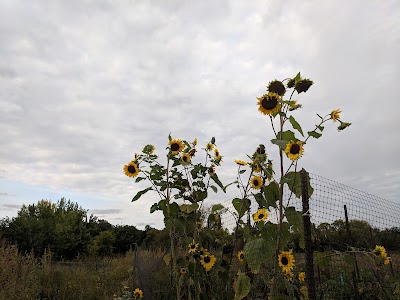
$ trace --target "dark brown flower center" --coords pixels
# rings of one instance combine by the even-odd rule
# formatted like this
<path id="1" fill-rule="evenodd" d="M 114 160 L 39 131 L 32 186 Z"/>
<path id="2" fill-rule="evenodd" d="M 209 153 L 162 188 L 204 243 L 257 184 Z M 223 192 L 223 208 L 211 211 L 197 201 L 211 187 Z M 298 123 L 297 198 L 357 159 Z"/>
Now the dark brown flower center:
<path id="1" fill-rule="evenodd" d="M 210 257 L 206 256 L 204 258 L 204 262 L 207 263 L 209 263 L 211 261 Z"/>
<path id="2" fill-rule="evenodd" d="M 253 180 L 253 182 L 254 186 L 258 186 L 259 185 L 259 181 L 257 179 Z"/>
<path id="3" fill-rule="evenodd" d="M 288 257 L 282 257 L 281 259 L 281 263 L 286 266 L 287 264 L 288 266 L 288 262 L 289 262 L 287 258 Z"/>
<path id="4" fill-rule="evenodd" d="M 262 214 L 259 214 L 258 218 L 261 219 L 265 218 L 264 217 L 264 214 L 260 213 Z"/>
<path id="5" fill-rule="evenodd" d="M 179 149 L 179 144 L 178 143 L 175 143 L 171 144 L 171 150 L 174 151 L 178 151 Z"/>
<path id="6" fill-rule="evenodd" d="M 184 162 L 187 162 L 188 158 L 186 156 L 182 156 L 184 157 L 182 158 Z"/>
<path id="7" fill-rule="evenodd" d="M 129 165 L 128 168 L 128 172 L 133 174 L 137 171 L 136 170 L 135 166 Z"/>
<path id="8" fill-rule="evenodd" d="M 217 157 L 219 157 L 219 152 L 217 150 L 215 153 L 216 158 Z"/>
<path id="9" fill-rule="evenodd" d="M 300 146 L 297 144 L 293 144 L 290 149 L 290 153 L 293 154 L 298 154 L 300 151 Z"/>
<path id="10" fill-rule="evenodd" d="M 272 97 L 266 96 L 268 97 L 263 98 L 262 103 L 263 108 L 268 109 L 266 110 L 271 110 L 275 108 L 276 107 L 278 103 L 278 99 L 276 97 Z"/>
<path id="11" fill-rule="evenodd" d="M 240 259 L 244 259 L 244 254 L 242 254 L 244 253 L 240 254 Z"/>

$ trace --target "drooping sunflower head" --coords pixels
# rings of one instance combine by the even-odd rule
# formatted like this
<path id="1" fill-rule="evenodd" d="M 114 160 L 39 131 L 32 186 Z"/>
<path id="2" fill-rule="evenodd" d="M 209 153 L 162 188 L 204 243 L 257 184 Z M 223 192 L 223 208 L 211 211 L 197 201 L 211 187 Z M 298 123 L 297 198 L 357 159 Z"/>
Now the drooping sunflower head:
<path id="1" fill-rule="evenodd" d="M 139 298 L 143 298 L 143 291 L 141 290 L 142 289 L 136 288 L 133 293 L 133 294 L 136 300 L 137 296 Z"/>
<path id="2" fill-rule="evenodd" d="M 295 85 L 295 78 L 291 78 L 287 83 L 287 88 L 293 88 Z"/>
<path id="3" fill-rule="evenodd" d="M 281 106 L 281 101 L 280 96 L 276 93 L 267 93 L 269 94 L 264 94 L 262 97 L 258 98 L 258 106 L 259 106 L 258 110 L 265 115 L 269 115 L 278 112 Z"/>
<path id="4" fill-rule="evenodd" d="M 263 144 L 261 144 L 257 147 L 256 152 L 257 154 L 262 155 L 266 154 L 265 147 Z"/>
<path id="5" fill-rule="evenodd" d="M 196 147 L 198 141 L 197 138 L 195 138 L 192 144 L 194 148 L 195 147 Z"/>
<path id="6" fill-rule="evenodd" d="M 254 176 L 250 179 L 250 183 L 252 187 L 252 188 L 257 189 L 261 189 L 263 182 L 262 178 L 259 176 Z"/>
<path id="7" fill-rule="evenodd" d="M 387 257 L 387 253 L 385 248 L 383 246 L 377 245 L 376 246 L 374 250 L 375 251 L 373 251 L 376 256 L 381 258 L 385 258 Z"/>
<path id="8" fill-rule="evenodd" d="M 242 262 L 244 261 L 245 257 L 245 252 L 242 250 L 238 252 L 237 256 L 239 261 Z"/>
<path id="9" fill-rule="evenodd" d="M 253 214 L 253 218 L 254 222 L 262 222 L 266 220 L 267 220 L 268 216 L 269 215 L 267 210 L 264 208 L 259 208 L 255 214 Z"/>
<path id="10" fill-rule="evenodd" d="M 193 239 L 192 244 L 191 242 L 188 246 L 189 250 L 188 248 L 188 253 L 192 253 L 196 252 L 197 249 L 199 245 L 200 244 L 196 243 L 195 242 Z"/>
<path id="11" fill-rule="evenodd" d="M 200 262 L 203 267 L 204 267 L 207 272 L 211 270 L 214 265 L 216 261 L 216 257 L 215 256 L 210 254 L 206 254 L 206 255 L 201 256 Z"/>
<path id="12" fill-rule="evenodd" d="M 333 110 L 330 114 L 331 118 L 335 123 L 336 121 L 336 120 L 340 119 L 340 113 L 343 112 L 339 109 L 335 109 L 337 110 Z"/>
<path id="13" fill-rule="evenodd" d="M 214 147 L 214 144 L 210 143 L 207 143 L 206 148 L 207 151 L 212 151 Z"/>
<path id="14" fill-rule="evenodd" d="M 305 280 L 305 275 L 306 277 L 305 272 L 301 272 L 298 274 L 298 278 L 301 283 L 303 283 Z"/>
<path id="15" fill-rule="evenodd" d="M 300 141 L 294 142 L 296 141 L 291 140 L 286 146 L 285 150 L 284 151 L 287 155 L 289 159 L 293 161 L 298 159 L 303 153 L 304 149 L 303 148 L 303 143 Z"/>
<path id="16" fill-rule="evenodd" d="M 185 164 L 190 164 L 191 160 L 191 155 L 188 153 L 183 153 L 181 157 L 181 161 Z"/>
<path id="17" fill-rule="evenodd" d="M 289 103 L 289 111 L 293 111 L 302 107 L 302 104 L 298 104 L 297 101 L 298 100 L 291 100 Z"/>
<path id="18" fill-rule="evenodd" d="M 313 81 L 309 79 L 301 79 L 295 83 L 295 90 L 300 94 L 302 92 L 307 92 L 309 88 L 310 88 L 313 83 Z"/>
<path id="19" fill-rule="evenodd" d="M 275 93 L 279 95 L 279 96 L 283 96 L 284 95 L 286 91 L 285 87 L 282 82 L 277 80 L 272 80 L 274 81 L 269 82 L 268 87 L 267 85 L 268 92 L 273 93 Z"/>
<path id="20" fill-rule="evenodd" d="M 139 173 L 140 170 L 139 169 L 137 165 L 134 161 L 132 161 L 125 165 L 124 166 L 124 172 L 126 176 L 131 177 L 136 177 Z"/>
<path id="21" fill-rule="evenodd" d="M 289 251 L 281 251 L 281 252 L 278 257 L 278 263 L 284 273 L 290 273 L 294 266 L 295 260 L 291 250 Z"/>
<path id="22" fill-rule="evenodd" d="M 185 275 L 187 273 L 187 269 L 183 267 L 179 269 L 179 273 L 182 275 Z"/>
<path id="23" fill-rule="evenodd" d="M 214 175 L 216 171 L 215 172 L 215 167 L 216 166 L 212 165 L 208 168 L 208 172 L 210 176 Z"/>
<path id="24" fill-rule="evenodd" d="M 247 165 L 247 162 L 243 161 L 244 160 L 239 160 L 235 159 L 234 162 L 239 165 L 242 166 Z"/>
<path id="25" fill-rule="evenodd" d="M 154 153 L 155 149 L 155 147 L 153 145 L 149 144 L 147 144 L 142 150 L 143 153 L 150 155 Z"/>
<path id="26" fill-rule="evenodd" d="M 184 145 L 182 141 L 183 140 L 177 139 L 172 139 L 169 143 L 170 150 L 172 155 L 176 155 L 180 153 L 184 149 Z"/>
<path id="27" fill-rule="evenodd" d="M 214 157 L 215 159 L 219 159 L 221 156 L 221 155 L 218 149 L 216 148 L 215 147 L 214 153 Z"/>
<path id="28" fill-rule="evenodd" d="M 262 169 L 261 165 L 257 162 L 254 162 L 253 160 L 252 165 L 252 169 L 254 173 L 259 173 L 263 170 Z"/>

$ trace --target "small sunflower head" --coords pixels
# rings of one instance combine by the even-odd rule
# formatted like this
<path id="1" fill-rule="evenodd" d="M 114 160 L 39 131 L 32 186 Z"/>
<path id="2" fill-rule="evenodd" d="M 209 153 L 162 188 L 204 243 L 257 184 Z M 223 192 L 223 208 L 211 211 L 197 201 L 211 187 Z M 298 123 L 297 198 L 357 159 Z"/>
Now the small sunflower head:
<path id="1" fill-rule="evenodd" d="M 195 242 L 193 239 L 192 244 L 191 242 L 188 246 L 188 253 L 195 253 L 199 245 L 200 244 L 196 243 Z"/>
<path id="2" fill-rule="evenodd" d="M 181 275 L 185 275 L 187 273 L 187 269 L 183 267 L 179 269 L 180 276 Z"/>
<path id="3" fill-rule="evenodd" d="M 185 164 L 190 164 L 191 162 L 191 155 L 188 153 L 183 153 L 181 157 L 182 158 L 180 158 L 184 165 Z"/>
<path id="4" fill-rule="evenodd" d="M 257 146 L 256 152 L 257 154 L 262 155 L 266 154 L 265 147 L 263 144 L 260 144 L 258 148 Z"/>
<path id="5" fill-rule="evenodd" d="M 261 189 L 263 182 L 262 178 L 259 176 L 254 176 L 250 179 L 250 183 L 253 189 Z"/>
<path id="6" fill-rule="evenodd" d="M 283 272 L 288 273 L 290 273 L 294 266 L 295 260 L 291 250 L 289 251 L 281 251 L 281 252 L 278 257 L 278 264 L 281 268 Z"/>
<path id="7" fill-rule="evenodd" d="M 215 256 L 208 253 L 202 256 L 201 257 L 200 262 L 201 264 L 207 272 L 211 270 L 214 265 L 216 261 L 216 257 Z"/>
<path id="8" fill-rule="evenodd" d="M 238 252 L 237 256 L 239 261 L 242 262 L 244 261 L 245 257 L 245 252 L 242 250 Z"/>
<path id="9" fill-rule="evenodd" d="M 280 96 L 276 93 L 267 93 L 269 94 L 264 94 L 262 97 L 258 98 L 258 106 L 259 106 L 258 110 L 265 115 L 270 115 L 275 113 L 279 111 L 281 106 L 281 100 Z"/>
<path id="10" fill-rule="evenodd" d="M 183 151 L 184 147 L 182 140 L 178 139 L 172 139 L 169 143 L 170 150 L 172 155 L 176 155 Z"/>
<path id="11" fill-rule="evenodd" d="M 125 165 L 124 166 L 124 172 L 126 176 L 131 177 L 136 177 L 139 173 L 140 170 L 139 169 L 137 165 L 134 161 L 132 161 Z"/>
<path id="12" fill-rule="evenodd" d="M 269 214 L 267 210 L 264 208 L 259 208 L 255 214 L 253 214 L 253 218 L 254 222 L 265 222 L 263 221 L 267 220 Z"/>
<path id="13" fill-rule="evenodd" d="M 239 165 L 242 166 L 248 165 L 246 164 L 248 163 L 242 160 L 239 160 L 235 159 L 234 162 Z"/>
<path id="14" fill-rule="evenodd" d="M 216 148 L 215 147 L 214 153 L 214 157 L 215 159 L 219 159 L 221 156 L 221 155 L 218 149 Z"/>
<path id="15" fill-rule="evenodd" d="M 272 80 L 274 81 L 269 82 L 268 87 L 267 85 L 268 92 L 273 93 L 275 93 L 279 95 L 279 96 L 283 96 L 284 95 L 286 91 L 285 87 L 282 82 L 277 80 Z"/>
<path id="16" fill-rule="evenodd" d="M 305 272 L 301 272 L 298 274 L 298 278 L 301 283 L 303 283 L 305 280 L 305 275 L 306 277 Z"/>
<path id="17" fill-rule="evenodd" d="M 300 94 L 302 92 L 307 92 L 309 88 L 313 85 L 313 81 L 309 79 L 301 79 L 295 83 L 295 90 Z"/>
<path id="18" fill-rule="evenodd" d="M 195 138 L 192 144 L 193 147 L 196 147 L 198 141 L 197 138 Z"/>
<path id="19" fill-rule="evenodd" d="M 385 248 L 383 246 L 377 245 L 376 246 L 374 250 L 375 251 L 373 251 L 376 256 L 381 258 L 385 258 L 387 257 L 387 253 Z"/>
<path id="20" fill-rule="evenodd" d="M 207 143 L 206 147 L 206 151 L 210 152 L 211 151 L 214 149 L 214 144 L 210 143 Z"/>
<path id="21" fill-rule="evenodd" d="M 391 260 L 390 257 L 385 257 L 384 262 L 385 265 L 391 264 L 390 263 Z"/>
<path id="22" fill-rule="evenodd" d="M 289 159 L 293 161 L 298 159 L 303 153 L 304 149 L 303 148 L 303 143 L 300 141 L 294 142 L 296 141 L 291 140 L 286 146 L 285 150 L 284 151 L 287 155 Z"/>
<path id="23" fill-rule="evenodd" d="M 343 112 L 339 109 L 335 109 L 337 110 L 333 110 L 330 114 L 331 118 L 335 123 L 336 121 L 336 120 L 340 119 L 340 113 Z"/>
<path id="24" fill-rule="evenodd" d="M 147 144 L 142 150 L 143 153 L 150 155 L 154 153 L 155 149 L 155 147 L 153 145 L 149 144 Z"/>
<path id="25" fill-rule="evenodd" d="M 134 295 L 135 299 L 139 298 L 143 298 L 143 291 L 141 289 L 137 288 L 133 291 L 133 297 Z"/>
<path id="26" fill-rule="evenodd" d="M 298 109 L 302 107 L 302 105 L 297 103 L 297 100 L 291 100 L 289 103 L 289 111 L 293 111 Z"/>
<path id="27" fill-rule="evenodd" d="M 350 126 L 352 123 L 344 122 L 343 122 L 339 120 L 340 124 L 341 123 L 338 127 L 338 129 L 337 127 L 338 131 L 341 131 Z"/>
<path id="28" fill-rule="evenodd" d="M 208 168 L 208 172 L 210 176 L 214 175 L 216 173 L 215 168 L 215 167 L 216 166 L 212 165 Z"/>

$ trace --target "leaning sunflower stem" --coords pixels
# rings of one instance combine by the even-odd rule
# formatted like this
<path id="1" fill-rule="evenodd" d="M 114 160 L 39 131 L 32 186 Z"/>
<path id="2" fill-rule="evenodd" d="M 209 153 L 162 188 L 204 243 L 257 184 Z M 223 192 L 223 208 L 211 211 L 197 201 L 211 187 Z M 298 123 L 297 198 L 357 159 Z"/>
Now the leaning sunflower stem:
<path id="1" fill-rule="evenodd" d="M 320 126 L 326 122 L 330 120 L 330 118 L 328 119 L 324 119 L 328 116 L 329 116 L 329 114 L 323 118 L 319 124 L 314 127 L 316 128 L 312 131 L 315 131 Z M 307 140 L 312 136 L 308 135 L 304 142 L 304 144 L 306 144 Z"/>
<path id="2" fill-rule="evenodd" d="M 293 196 L 293 190 L 292 192 L 294 185 L 295 181 L 293 181 L 293 184 L 290 195 L 289 194 L 288 200 L 286 206 L 287 207 L 288 207 L 291 199 L 292 194 Z M 296 173 L 297 171 L 297 163 L 298 161 L 297 160 L 292 162 L 291 166 L 292 166 L 294 162 L 295 162 L 295 168 L 294 172 Z M 286 175 L 290 168 L 289 168 L 285 175 Z"/>
<path id="3" fill-rule="evenodd" d="M 155 184 L 154 183 L 150 178 L 145 172 L 142 172 L 146 178 L 152 185 L 154 189 L 158 194 L 160 198 L 161 199 L 167 198 L 166 197 L 166 196 L 163 192 L 159 191 Z"/>

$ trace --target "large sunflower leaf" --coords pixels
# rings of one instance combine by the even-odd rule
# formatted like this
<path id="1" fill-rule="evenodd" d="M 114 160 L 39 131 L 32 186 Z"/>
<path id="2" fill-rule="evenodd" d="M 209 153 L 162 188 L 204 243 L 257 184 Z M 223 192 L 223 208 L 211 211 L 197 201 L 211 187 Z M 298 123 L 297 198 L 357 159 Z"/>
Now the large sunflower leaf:
<path id="1" fill-rule="evenodd" d="M 149 187 L 143 190 L 138 192 L 132 200 L 132 202 L 136 201 L 144 194 L 153 189 L 151 188 L 153 187 Z"/>
<path id="2" fill-rule="evenodd" d="M 249 277 L 245 274 L 240 271 L 238 272 L 238 276 L 235 280 L 234 285 L 235 295 L 234 300 L 240 300 L 247 296 L 250 291 L 251 285 L 251 281 Z"/>
<path id="3" fill-rule="evenodd" d="M 224 209 L 224 206 L 221 204 L 216 204 L 212 206 L 212 211 L 213 213 L 219 210 Z"/>
<path id="4" fill-rule="evenodd" d="M 264 195 L 266 200 L 267 206 L 271 206 L 275 208 L 276 208 L 276 201 L 279 200 L 279 186 L 277 182 L 273 181 L 266 186 L 264 186 Z"/>
<path id="5" fill-rule="evenodd" d="M 246 198 L 244 199 L 236 198 L 232 200 L 232 203 L 238 213 L 240 219 L 249 208 L 251 204 L 250 200 Z"/>
<path id="6" fill-rule="evenodd" d="M 315 132 L 317 131 L 309 131 L 308 134 L 310 136 L 317 139 L 323 135 L 320 133 Z"/>
<path id="7" fill-rule="evenodd" d="M 273 250 L 271 246 L 262 238 L 256 238 L 258 239 L 251 240 L 244 245 L 244 250 L 247 263 L 251 270 L 254 274 L 258 274 L 261 268 L 261 264 L 269 259 Z"/>
<path id="8" fill-rule="evenodd" d="M 181 204 L 180 206 L 180 210 L 183 212 L 188 214 L 194 211 L 199 207 L 198 203 L 193 203 L 191 204 Z"/>
<path id="9" fill-rule="evenodd" d="M 234 181 L 230 183 L 223 187 L 222 189 L 226 194 L 226 191 L 227 187 L 228 187 L 233 184 L 237 184 L 238 182 L 239 181 Z"/>
<path id="10" fill-rule="evenodd" d="M 297 141 L 297 138 L 296 140 L 295 136 L 294 132 L 293 132 L 289 130 L 282 132 L 282 140 L 290 141 L 291 140 Z M 279 134 L 278 132 L 278 136 L 279 138 Z"/>
<path id="11" fill-rule="evenodd" d="M 271 143 L 272 143 L 279 146 L 282 150 L 285 150 L 286 146 L 289 142 L 290 141 L 285 140 L 275 139 L 271 139 Z"/>
<path id="12" fill-rule="evenodd" d="M 225 192 L 223 184 L 222 184 L 217 175 L 218 174 L 213 174 L 211 177 L 212 180 Z"/>
<path id="13" fill-rule="evenodd" d="M 289 172 L 283 177 L 285 178 L 284 183 L 285 181 L 288 185 L 289 189 L 295 194 L 297 198 L 300 198 L 302 194 L 301 179 L 300 172 L 295 172 L 291 171 L 293 172 Z M 308 195 L 310 198 L 312 194 L 314 190 L 311 185 L 309 175 L 307 175 L 308 177 Z"/>
<path id="14" fill-rule="evenodd" d="M 299 131 L 302 136 L 304 137 L 303 131 L 300 125 L 295 119 L 293 116 L 290 116 L 289 120 L 293 128 Z"/>

